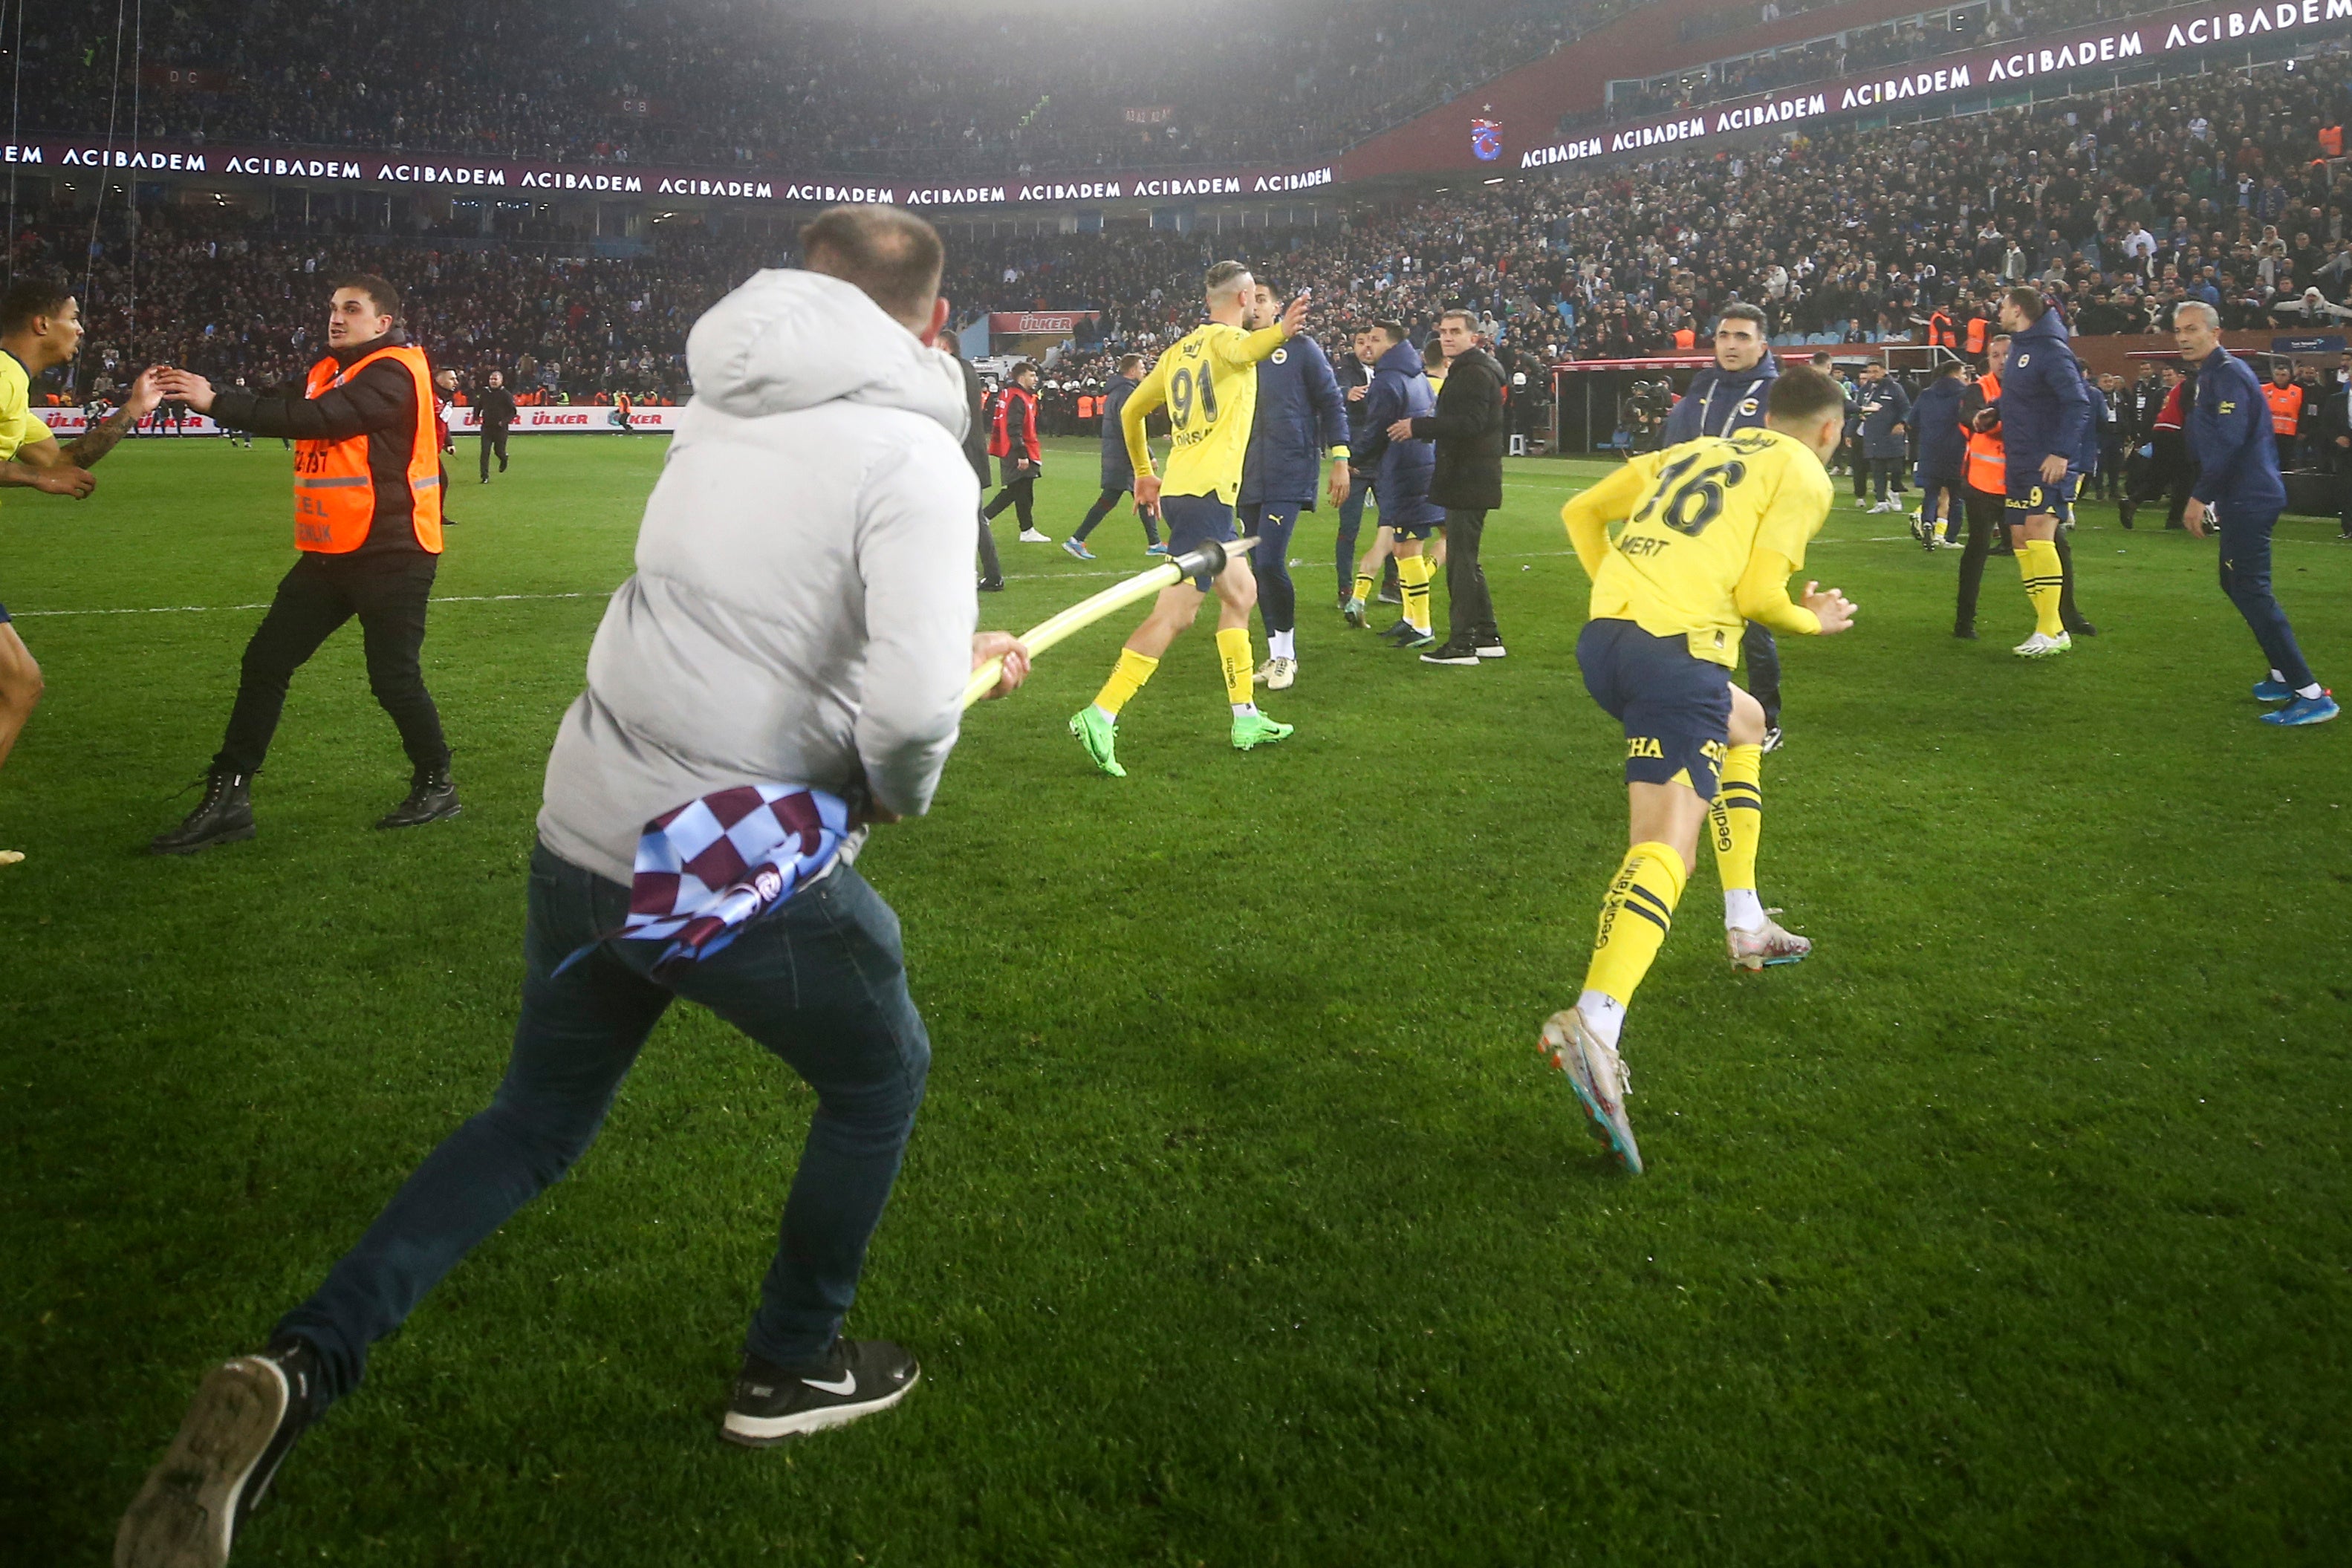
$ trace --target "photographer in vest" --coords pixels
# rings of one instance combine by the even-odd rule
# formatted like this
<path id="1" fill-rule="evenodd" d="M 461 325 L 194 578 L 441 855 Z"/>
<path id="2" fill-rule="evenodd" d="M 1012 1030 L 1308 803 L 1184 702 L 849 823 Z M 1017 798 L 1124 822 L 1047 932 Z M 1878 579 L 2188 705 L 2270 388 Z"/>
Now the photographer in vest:
<path id="1" fill-rule="evenodd" d="M 399 293 L 382 277 L 356 274 L 335 284 L 327 330 L 328 353 L 310 369 L 303 397 L 266 397 L 213 386 L 184 369 L 162 371 L 162 389 L 228 428 L 294 440 L 292 490 L 295 545 L 300 553 L 245 651 L 236 702 L 199 804 L 177 829 L 158 836 L 150 846 L 157 853 L 184 853 L 255 836 L 249 789 L 266 757 L 292 676 L 338 629 L 356 615 L 361 623 L 371 690 L 396 726 L 412 768 L 411 792 L 377 827 L 409 827 L 455 816 L 461 808 L 449 771 L 450 753 L 419 665 L 428 601 L 442 548 L 442 479 L 435 430 L 432 373 L 425 355 L 398 329 Z"/>

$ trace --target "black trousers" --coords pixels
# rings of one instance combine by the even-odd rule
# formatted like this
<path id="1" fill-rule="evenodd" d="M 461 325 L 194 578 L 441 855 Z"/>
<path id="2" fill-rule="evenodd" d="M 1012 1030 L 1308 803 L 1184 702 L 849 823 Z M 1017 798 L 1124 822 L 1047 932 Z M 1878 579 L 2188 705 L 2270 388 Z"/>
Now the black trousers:
<path id="1" fill-rule="evenodd" d="M 2183 528 L 2186 506 L 2198 475 L 2198 465 L 2188 457 L 2184 437 L 2171 432 L 2158 432 L 2153 439 L 2154 454 L 2126 494 L 2125 503 L 2136 507 L 2160 496 L 2168 498 L 2167 529 Z"/>
<path id="2" fill-rule="evenodd" d="M 494 447 L 497 455 L 499 470 L 505 473 L 508 466 L 508 448 L 509 428 L 505 426 L 486 426 L 481 429 L 479 439 L 480 476 L 485 482 L 489 475 L 490 457 Z"/>
<path id="3" fill-rule="evenodd" d="M 1105 486 L 1071 538 L 1083 543 L 1097 525 L 1129 495 L 1129 489 L 1123 487 L 1115 489 Z M 1142 525 L 1149 545 L 1157 545 L 1160 541 L 1155 515 L 1138 507 L 1135 511 Z"/>
<path id="4" fill-rule="evenodd" d="M 238 692 L 215 766 L 248 775 L 261 768 L 277 727 L 292 676 L 336 631 L 355 615 L 361 622 L 371 691 L 395 724 L 415 774 L 446 769 L 451 758 L 434 702 L 423 681 L 420 660 L 429 597 L 439 558 L 413 549 L 383 554 L 339 557 L 305 552 L 278 585 L 273 602 L 244 652 Z"/>
<path id="5" fill-rule="evenodd" d="M 1972 634 L 1987 559 L 2003 518 L 2004 497 L 1965 485 L 1961 490 L 1967 531 L 1959 569 L 1955 631 Z"/>
<path id="6" fill-rule="evenodd" d="M 1032 476 L 1007 482 L 989 504 L 982 516 L 992 519 L 1010 506 L 1015 508 L 1022 531 L 1034 529 L 1034 497 L 1035 478 Z"/>
<path id="7" fill-rule="evenodd" d="M 1449 602 L 1449 635 L 1475 635 L 1481 632 L 1499 633 L 1488 585 L 1479 554 L 1486 510 L 1448 507 L 1445 512 L 1446 580 Z"/>
<path id="8" fill-rule="evenodd" d="M 2089 486 L 2101 498 L 2116 499 L 2124 493 L 2124 452 L 2118 437 L 2102 437 L 2099 456 L 2099 465 Z"/>
<path id="9" fill-rule="evenodd" d="M 2004 497 L 1965 486 L 1963 490 L 1968 535 L 1960 562 L 1955 631 L 1973 632 L 1984 570 L 1996 536 L 2005 531 Z M 2053 538 L 2062 569 L 2061 620 L 2070 632 L 2083 622 L 2075 600 L 2075 583 L 2071 549 L 2063 528 Z"/>
<path id="10" fill-rule="evenodd" d="M 1001 559 L 989 525 L 989 513 L 982 511 L 977 515 L 978 548 L 981 563 L 981 580 L 991 585 L 1000 585 L 1003 580 Z"/>

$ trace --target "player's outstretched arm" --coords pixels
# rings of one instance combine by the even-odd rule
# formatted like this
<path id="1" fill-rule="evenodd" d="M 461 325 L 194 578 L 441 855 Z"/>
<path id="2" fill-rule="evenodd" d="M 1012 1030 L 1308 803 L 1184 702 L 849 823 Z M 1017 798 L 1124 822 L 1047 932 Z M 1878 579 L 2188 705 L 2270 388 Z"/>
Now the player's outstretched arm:
<path id="1" fill-rule="evenodd" d="M 96 478 L 85 469 L 68 464 L 53 438 L 19 450 L 18 460 L 0 461 L 0 486 L 30 488 L 79 499 L 88 497 L 95 487 Z"/>
<path id="2" fill-rule="evenodd" d="M 1857 608 L 1837 590 L 1822 591 L 1816 582 L 1808 581 L 1801 596 L 1792 602 L 1786 585 L 1795 568 L 1787 557 L 1775 550 L 1759 549 L 1752 555 L 1748 568 L 1735 590 L 1735 604 L 1744 619 L 1756 622 L 1777 632 L 1796 635 L 1830 634 L 1850 629 Z"/>

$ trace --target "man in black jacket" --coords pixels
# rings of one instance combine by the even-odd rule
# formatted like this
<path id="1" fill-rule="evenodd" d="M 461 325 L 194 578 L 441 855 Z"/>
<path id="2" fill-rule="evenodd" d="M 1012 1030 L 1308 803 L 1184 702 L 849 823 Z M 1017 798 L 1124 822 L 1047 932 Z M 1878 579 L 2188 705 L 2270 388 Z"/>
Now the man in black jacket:
<path id="1" fill-rule="evenodd" d="M 2337 382 L 2326 400 L 2319 421 L 2320 439 L 2335 477 L 2339 515 L 2339 540 L 2352 543 L 2352 383 Z"/>
<path id="2" fill-rule="evenodd" d="M 963 442 L 963 451 L 985 491 L 992 480 L 989 447 L 991 429 L 986 390 L 973 366 L 959 353 L 957 340 L 952 333 L 942 333 L 938 340 L 941 349 L 956 361 L 961 374 L 971 416 Z M 981 563 L 980 591 L 1003 592 L 1004 589 L 1001 562 L 984 507 L 977 513 L 978 546 Z"/>
<path id="3" fill-rule="evenodd" d="M 1429 497 L 1445 508 L 1450 635 L 1441 646 L 1421 655 L 1425 663 L 1474 667 L 1484 659 L 1502 658 L 1506 652 L 1479 557 L 1485 516 L 1501 506 L 1502 459 L 1507 444 L 1504 415 L 1504 374 L 1498 362 L 1478 344 L 1476 319 L 1467 310 L 1449 310 L 1441 317 L 1438 337 L 1445 358 L 1445 371 L 1433 414 L 1395 423 L 1389 433 L 1391 440 L 1434 438 L 1435 460 Z"/>
<path id="4" fill-rule="evenodd" d="M 476 406 L 478 410 L 480 482 L 488 482 L 490 457 L 495 448 L 499 470 L 502 475 L 508 468 L 508 442 L 509 430 L 519 415 L 513 396 L 504 386 L 502 372 L 494 370 L 489 373 L 487 387 L 478 393 Z"/>
<path id="5" fill-rule="evenodd" d="M 420 668 L 427 606 L 440 553 L 440 482 L 415 476 L 420 420 L 426 449 L 434 445 L 428 371 L 398 327 L 400 296 L 389 281 L 356 274 L 334 285 L 324 358 L 312 374 L 332 368 L 331 382 L 317 396 L 260 397 L 247 391 L 222 390 L 184 369 L 161 372 L 164 391 L 226 426 L 297 441 L 298 500 L 318 492 L 322 506 L 341 507 L 331 486 L 369 486 L 363 535 L 348 538 L 298 514 L 298 558 L 246 649 L 236 703 L 201 801 L 178 828 L 156 837 L 154 852 L 181 854 L 255 836 L 248 789 L 268 752 L 292 676 L 331 635 L 355 616 L 361 621 L 371 690 L 394 721 L 412 766 L 411 792 L 375 825 L 381 829 L 420 825 L 459 814 L 448 747 Z M 364 444 L 364 473 L 347 476 L 309 465 Z"/>

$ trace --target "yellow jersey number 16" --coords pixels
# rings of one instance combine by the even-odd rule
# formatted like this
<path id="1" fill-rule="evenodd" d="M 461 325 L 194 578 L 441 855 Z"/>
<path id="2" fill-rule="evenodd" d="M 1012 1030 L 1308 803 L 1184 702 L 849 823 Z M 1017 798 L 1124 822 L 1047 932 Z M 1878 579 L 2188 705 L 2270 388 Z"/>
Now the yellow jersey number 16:
<path id="1" fill-rule="evenodd" d="M 1713 454 L 1702 451 L 1685 456 L 1662 469 L 1646 502 L 1631 520 L 1635 523 L 1648 522 L 1654 514 L 1662 525 L 1687 537 L 1696 537 L 1721 514 L 1725 491 L 1739 485 L 1748 475 L 1746 465 L 1736 458 L 1699 467 Z"/>

